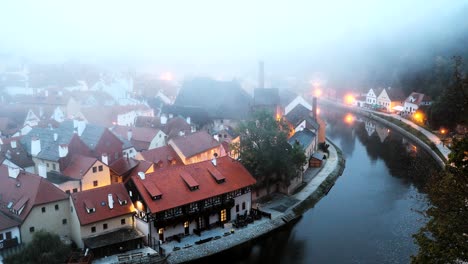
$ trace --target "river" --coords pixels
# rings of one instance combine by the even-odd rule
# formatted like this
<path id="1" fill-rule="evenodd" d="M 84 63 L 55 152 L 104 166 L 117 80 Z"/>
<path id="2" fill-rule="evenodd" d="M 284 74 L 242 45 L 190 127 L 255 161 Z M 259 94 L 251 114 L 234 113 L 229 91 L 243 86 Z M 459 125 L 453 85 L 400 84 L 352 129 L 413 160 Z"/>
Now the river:
<path id="1" fill-rule="evenodd" d="M 222 253 L 204 261 L 228 263 L 409 263 L 411 255 L 417 252 L 412 235 L 427 222 L 422 213 L 429 205 L 422 191 L 428 175 L 437 168 L 429 156 L 399 134 L 370 120 L 355 117 L 345 119 L 346 112 L 327 112 L 324 118 L 327 123 L 327 136 L 341 149 L 346 160 L 346 167 L 342 175 L 328 194 L 315 207 L 308 210 L 296 224 L 275 232 L 245 246 Z"/>

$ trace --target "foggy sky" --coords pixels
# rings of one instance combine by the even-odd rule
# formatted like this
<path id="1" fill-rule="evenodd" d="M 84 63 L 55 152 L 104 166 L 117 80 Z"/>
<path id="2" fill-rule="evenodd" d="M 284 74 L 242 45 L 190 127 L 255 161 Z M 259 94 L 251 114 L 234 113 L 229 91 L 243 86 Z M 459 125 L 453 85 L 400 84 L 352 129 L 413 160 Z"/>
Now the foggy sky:
<path id="1" fill-rule="evenodd" d="M 293 68 L 300 64 L 308 64 L 316 68 L 329 67 L 337 62 L 364 61 L 390 51 L 401 50 L 400 53 L 430 50 L 431 45 L 438 45 L 462 31 L 468 29 L 461 13 L 468 5 L 468 0 L 432 1 L 425 0 L 361 1 L 250 1 L 246 0 L 228 1 L 82 1 L 15 1 L 0 2 L 0 53 L 5 53 L 50 60 L 72 58 L 93 61 L 102 59 L 159 62 L 175 65 L 179 63 L 217 67 L 238 67 L 242 65 L 250 65 L 254 68 L 259 59 L 266 60 L 271 68 L 282 68 L 286 64 Z"/>

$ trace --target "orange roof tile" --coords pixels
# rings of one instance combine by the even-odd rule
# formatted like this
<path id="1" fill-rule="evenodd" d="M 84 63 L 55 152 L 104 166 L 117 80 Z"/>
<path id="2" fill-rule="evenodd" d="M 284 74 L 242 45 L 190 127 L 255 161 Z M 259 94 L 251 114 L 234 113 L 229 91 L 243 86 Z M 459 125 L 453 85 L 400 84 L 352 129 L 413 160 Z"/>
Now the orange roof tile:
<path id="1" fill-rule="evenodd" d="M 220 143 L 205 131 L 201 131 L 182 136 L 176 137 L 170 140 L 178 147 L 185 157 L 190 157 L 194 156 L 198 154 L 214 148 L 219 147 Z"/>
<path id="2" fill-rule="evenodd" d="M 217 164 L 216 169 L 226 180 L 222 183 L 218 183 L 208 171 L 214 167 L 211 161 L 206 161 L 185 166 L 167 167 L 145 175 L 145 181 L 136 175 L 132 176 L 132 180 L 149 209 L 153 213 L 160 212 L 169 209 L 195 202 L 250 186 L 257 182 L 242 164 L 228 157 L 217 158 Z M 157 200 L 153 200 L 147 190 L 147 185 L 154 184 L 163 195 L 161 199 Z M 199 189 L 191 191 L 187 186 L 181 175 L 185 173 L 189 174 L 198 185 Z"/>
<path id="3" fill-rule="evenodd" d="M 133 213 L 134 209 L 133 205 L 123 184 L 119 183 L 71 194 L 73 204 L 81 225 L 85 225 L 108 219 L 114 218 Z M 112 210 L 109 208 L 108 201 L 108 194 L 112 194 L 113 200 L 114 201 Z M 86 207 L 90 208 L 91 207 L 95 208 L 95 212 L 87 213 Z M 120 205 L 118 199 L 124 199 L 128 203 Z"/>
<path id="4" fill-rule="evenodd" d="M 6 205 L 12 202 L 11 209 L 18 210 L 24 205 L 25 206 L 20 215 L 17 215 L 12 212 L 10 212 L 8 206 L 1 206 L 0 209 L 4 214 L 18 218 L 23 222 L 29 213 L 34 206 L 50 203 L 67 199 L 68 195 L 48 181 L 44 178 L 34 174 L 21 170 L 16 178 L 9 177 L 8 167 L 4 165 L 0 165 L 0 204 Z"/>

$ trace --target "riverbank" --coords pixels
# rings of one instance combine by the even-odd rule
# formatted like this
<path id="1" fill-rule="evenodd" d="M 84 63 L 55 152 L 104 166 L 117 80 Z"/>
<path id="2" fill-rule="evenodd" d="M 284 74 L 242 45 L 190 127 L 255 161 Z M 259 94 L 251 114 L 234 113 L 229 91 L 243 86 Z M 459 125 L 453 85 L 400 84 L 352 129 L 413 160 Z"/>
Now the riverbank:
<path id="1" fill-rule="evenodd" d="M 341 150 L 335 146 L 332 142 L 328 141 L 330 145 L 329 150 L 329 155 L 321 169 L 318 171 L 310 170 L 306 171 L 304 178 L 307 179 L 306 184 L 300 191 L 291 196 L 281 195 L 274 195 L 271 200 L 260 204 L 261 210 L 271 214 L 271 219 L 263 218 L 243 228 L 219 228 L 203 232 L 200 237 L 192 235 L 180 242 L 172 242 L 161 246 L 169 253 L 167 259 L 168 263 L 181 263 L 201 259 L 227 250 L 259 238 L 290 223 L 294 222 L 307 210 L 311 208 L 324 196 L 329 192 L 336 180 L 342 173 L 345 166 L 345 162 Z M 194 244 L 194 242 L 208 237 L 215 238 L 214 240 L 198 245 Z M 175 246 L 179 249 L 174 251 Z"/>
<path id="2" fill-rule="evenodd" d="M 408 138 L 412 141 L 417 145 L 426 151 L 433 159 L 439 167 L 444 168 L 445 166 L 445 161 L 448 157 L 449 151 L 436 136 L 414 124 L 413 126 L 419 127 L 418 132 L 424 130 L 426 134 L 428 133 L 433 136 L 428 137 L 425 135 L 434 145 L 440 152 L 444 156 L 445 160 L 434 151 L 431 146 L 427 144 L 415 135 L 411 133 L 405 129 L 399 126 L 394 123 L 387 120 L 380 116 L 379 115 L 383 113 L 376 113 L 373 111 L 367 109 L 344 105 L 340 103 L 328 100 L 322 100 L 322 103 L 330 105 L 336 107 L 358 114 L 371 119 L 388 127 L 397 131 L 401 134 Z M 393 118 L 396 120 L 392 115 L 387 114 L 386 117 Z M 406 122 L 412 123 L 411 121 L 405 120 Z M 403 118 L 398 121 L 404 120 Z"/>

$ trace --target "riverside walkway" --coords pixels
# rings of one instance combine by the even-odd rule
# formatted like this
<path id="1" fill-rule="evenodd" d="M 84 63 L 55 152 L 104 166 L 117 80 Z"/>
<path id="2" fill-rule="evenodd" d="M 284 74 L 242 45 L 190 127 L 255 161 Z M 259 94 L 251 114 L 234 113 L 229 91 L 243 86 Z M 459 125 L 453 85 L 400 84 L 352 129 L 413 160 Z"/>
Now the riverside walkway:
<path id="1" fill-rule="evenodd" d="M 273 195 L 271 200 L 259 204 L 260 210 L 271 214 L 271 219 L 263 217 L 244 227 L 240 228 L 217 228 L 203 232 L 201 236 L 191 235 L 182 239 L 180 242 L 173 241 L 162 245 L 168 257 L 167 259 L 168 263 L 180 263 L 207 257 L 242 244 L 266 234 L 285 225 L 289 222 L 300 217 L 303 213 L 311 207 L 330 190 L 337 178 L 343 173 L 345 163 L 340 151 L 335 148 L 331 142 L 327 142 L 330 144 L 329 151 L 329 155 L 320 169 L 308 169 L 304 175 L 305 185 L 300 191 L 293 195 L 289 196 L 278 194 Z M 209 238 L 213 238 L 211 241 L 198 245 L 194 242 Z M 179 250 L 174 251 L 175 247 Z"/>

